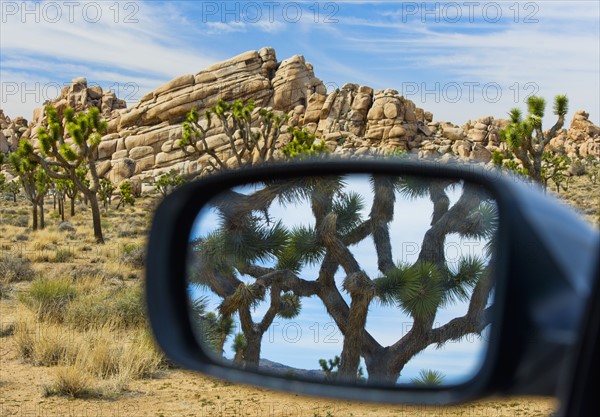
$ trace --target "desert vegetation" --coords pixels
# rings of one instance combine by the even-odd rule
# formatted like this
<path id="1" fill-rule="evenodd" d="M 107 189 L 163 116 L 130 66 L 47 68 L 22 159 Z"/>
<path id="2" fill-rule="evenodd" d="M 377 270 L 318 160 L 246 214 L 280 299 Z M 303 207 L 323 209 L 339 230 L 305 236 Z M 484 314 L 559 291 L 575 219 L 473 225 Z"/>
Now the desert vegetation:
<path id="1" fill-rule="evenodd" d="M 49 125 L 39 132 L 43 148 L 36 150 L 23 140 L 18 151 L 0 161 L 0 346 L 2 406 L 13 406 L 17 389 L 40 398 L 62 401 L 62 397 L 147 402 L 150 391 L 161 400 L 146 412 L 162 409 L 169 416 L 169 400 L 179 395 L 205 409 L 218 410 L 224 398 L 238 399 L 247 404 L 268 403 L 270 398 L 289 403 L 299 400 L 264 390 L 236 387 L 173 368 L 155 347 L 147 327 L 142 297 L 145 242 L 151 214 L 159 200 L 187 180 L 173 171 L 156 179 L 156 190 L 139 195 L 127 181 L 117 184 L 95 174 L 94 150 L 105 124 L 94 111 L 77 115 L 67 111 L 65 120 L 58 120 L 47 107 Z M 325 228 L 320 230 L 267 230 L 270 246 L 264 248 L 291 271 L 307 262 L 318 261 L 328 277 L 327 267 L 340 266 L 358 282 L 363 278 L 346 252 L 348 239 L 376 238 L 380 276 L 370 280 L 366 293 L 349 281 L 344 285 L 351 295 L 349 310 L 332 314 L 348 338 L 339 360 L 324 364 L 333 377 L 361 378 L 358 356 L 373 355 L 367 366 L 370 375 L 377 375 L 377 362 L 396 361 L 393 373 L 383 378 L 395 378 L 408 358 L 399 358 L 400 350 L 379 355 L 382 346 L 371 340 L 360 324 L 373 299 L 389 302 L 408 312 L 422 329 L 429 331 L 432 312 L 449 293 L 463 293 L 471 301 L 482 276 L 464 283 L 466 287 L 446 287 L 421 303 L 397 291 L 396 281 L 408 279 L 415 270 L 429 270 L 422 275 L 446 280 L 444 261 L 429 251 L 418 265 L 400 265 L 387 255 L 386 228 L 391 214 L 383 191 L 400 186 L 374 178 L 374 205 L 381 207 L 366 218 L 357 217 L 356 198 L 335 192 L 336 182 L 321 181 L 303 188 L 282 184 L 273 197 L 303 198 L 315 207 L 314 218 Z M 237 284 L 227 291 L 216 291 L 225 306 L 216 314 L 198 310 L 211 330 L 217 351 L 235 349 L 238 362 L 246 366 L 261 356 L 258 335 L 246 330 L 229 340 L 232 315 L 243 316 L 264 295 L 255 284 L 231 280 Z M 187 151 L 204 153 L 201 128 L 209 118 L 239 125 L 231 136 L 238 141 L 239 126 L 245 127 L 248 147 L 232 157 L 245 164 L 251 155 L 268 162 L 282 120 L 270 113 L 260 113 L 262 124 L 259 129 L 247 127 L 247 113 L 254 111 L 249 103 L 220 104 L 212 116 L 188 115 Z M 598 162 L 591 160 L 580 160 L 582 175 L 560 181 L 560 195 L 593 222 L 600 223 L 598 205 L 589 195 L 599 195 Z M 273 281 L 262 289 L 280 288 L 273 313 L 288 319 L 300 313 L 302 296 L 316 288 L 295 278 L 287 283 Z M 302 400 L 319 408 L 301 415 L 397 415 L 401 412 L 422 415 L 423 410 L 325 402 L 332 406 L 325 411 L 322 400 Z M 289 145 L 282 151 L 286 158 L 299 158 L 326 151 L 324 146 L 310 133 L 295 128 Z M 440 209 L 433 216 L 439 221 L 452 207 L 444 208 L 444 187 L 420 187 L 415 185 L 406 192 L 418 193 L 436 200 Z M 256 282 L 266 279 L 250 255 L 219 260 L 231 261 L 239 271 L 249 271 Z M 265 218 L 255 216 L 264 207 L 252 207 L 241 215 L 248 220 L 244 232 L 263 231 Z M 514 415 L 513 411 L 532 407 L 530 400 L 518 400 L 512 406 L 486 402 L 480 407 L 505 408 L 506 415 Z M 426 339 L 416 332 L 403 342 L 421 346 L 442 341 L 438 338 Z M 436 383 L 443 377 L 433 370 L 424 370 L 419 382 Z M 539 402 L 535 413 L 551 412 L 553 401 Z M 330 282 L 317 290 L 340 294 L 340 289 Z M 446 337 L 456 337 L 480 329 L 483 320 L 476 329 L 463 329 Z M 297 249 L 306 239 L 314 243 L 306 253 Z M 219 160 L 210 155 L 214 170 L 222 169 Z M 349 326 L 347 314 L 352 314 L 359 326 Z M 220 233 L 221 243 L 230 244 L 227 233 Z M 278 232 L 285 241 L 277 253 Z M 480 302 L 475 312 L 478 319 L 483 310 Z M 21 386 L 18 378 L 33 382 Z M 3 172 L 16 177 L 9 182 Z M 199 248 L 211 242 L 198 241 Z M 336 239 L 347 240 L 338 246 Z"/>

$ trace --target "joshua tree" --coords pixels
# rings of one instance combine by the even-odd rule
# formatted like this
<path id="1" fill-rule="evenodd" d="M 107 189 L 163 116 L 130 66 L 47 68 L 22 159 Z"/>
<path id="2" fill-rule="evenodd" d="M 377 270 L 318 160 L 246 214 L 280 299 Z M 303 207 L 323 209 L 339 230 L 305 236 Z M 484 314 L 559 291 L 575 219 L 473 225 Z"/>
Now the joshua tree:
<path id="1" fill-rule="evenodd" d="M 213 126 L 213 118 L 218 120 L 229 142 L 231 153 L 235 158 L 237 168 L 260 162 L 266 162 L 272 160 L 277 140 L 281 132 L 281 128 L 288 119 L 287 115 L 281 116 L 263 108 L 258 111 L 258 118 L 261 126 L 257 128 L 252 127 L 252 119 L 255 106 L 252 100 L 245 103 L 239 100 L 230 104 L 220 99 L 215 106 L 204 112 L 204 120 L 201 119 L 197 109 L 193 109 L 189 112 L 183 125 L 183 137 L 178 144 L 184 148 L 190 147 L 199 155 L 207 155 L 211 157 L 208 162 L 214 170 L 228 169 L 226 161 L 221 158 L 207 140 L 208 132 Z"/>
<path id="2" fill-rule="evenodd" d="M 18 181 L 14 180 L 5 184 L 5 189 L 8 193 L 12 195 L 13 203 L 14 203 L 18 202 L 16 198 L 19 193 L 21 189 L 20 184 Z"/>
<path id="3" fill-rule="evenodd" d="M 104 243 L 102 232 L 100 213 L 97 198 L 97 194 L 99 187 L 99 178 L 96 168 L 95 160 L 102 133 L 106 132 L 107 122 L 101 120 L 100 111 L 93 106 L 87 113 L 80 113 L 76 115 L 73 109 L 69 107 L 64 110 L 65 127 L 56 109 L 52 105 L 47 105 L 44 110 L 48 118 L 48 127 L 40 127 L 37 132 L 40 143 L 40 151 L 36 152 L 31 144 L 27 140 L 21 139 L 18 152 L 21 157 L 26 157 L 43 167 L 47 175 L 54 179 L 69 180 L 81 191 L 91 207 L 93 222 L 94 235 L 98 243 Z M 89 184 L 80 178 L 79 171 L 82 166 L 86 166 L 89 171 Z M 67 141 L 67 135 L 71 138 L 72 144 Z"/>
<path id="4" fill-rule="evenodd" d="M 115 187 L 113 183 L 107 178 L 102 178 L 100 181 L 100 187 L 98 193 L 98 195 L 103 203 L 106 212 L 108 212 L 108 207 L 110 206 L 113 192 L 115 191 Z"/>
<path id="5" fill-rule="evenodd" d="M 325 374 L 325 378 L 328 380 L 335 380 L 337 375 L 337 370 L 340 365 L 340 357 L 336 355 L 333 359 L 326 360 L 322 359 L 319 360 L 319 364 L 321 368 Z"/>
<path id="6" fill-rule="evenodd" d="M 168 172 L 162 175 L 157 179 L 155 183 L 156 187 L 163 197 L 163 198 L 167 196 L 173 190 L 178 187 L 185 183 L 185 178 L 174 169 L 173 169 Z"/>
<path id="7" fill-rule="evenodd" d="M 568 99 L 566 95 L 557 95 L 554 99 L 553 111 L 557 118 L 555 124 L 545 133 L 542 126 L 546 103 L 542 97 L 532 96 L 527 99 L 528 115 L 524 120 L 520 108 L 512 108 L 509 113 L 511 123 L 504 129 L 500 131 L 500 139 L 507 143 L 509 148 L 521 162 L 527 175 L 540 184 L 543 184 L 542 161 L 545 147 L 562 129 L 568 109 Z"/>
<path id="8" fill-rule="evenodd" d="M 117 206 L 117 210 L 121 205 L 124 207 L 128 204 L 132 206 L 135 204 L 135 199 L 133 191 L 133 184 L 129 181 L 123 181 L 119 187 L 119 192 L 120 200 Z"/>
<path id="9" fill-rule="evenodd" d="M 26 158 L 22 158 L 19 153 L 11 153 L 10 160 L 16 173 L 18 174 L 24 191 L 28 199 L 32 205 L 32 230 L 44 229 L 45 225 L 44 214 L 44 198 L 48 192 L 51 186 L 51 181 L 39 164 Z"/>
<path id="10" fill-rule="evenodd" d="M 452 234 L 491 242 L 496 226 L 496 209 L 483 189 L 473 184 L 449 180 L 427 181 L 409 177 L 403 178 L 372 176 L 369 180 L 372 198 L 370 214 L 364 219 L 365 197 L 347 188 L 343 177 L 302 178 L 257 184 L 255 190 L 245 194 L 231 189 L 210 202 L 221 221 L 217 228 L 199 236 L 193 243 L 195 255 L 189 282 L 206 286 L 221 299 L 221 313 L 238 315 L 247 344 L 245 358 L 247 365 L 258 366 L 261 337 L 277 315 L 289 319 L 300 313 L 302 297 L 318 296 L 344 336 L 337 378 L 356 381 L 361 355 L 364 359 L 371 380 L 395 383 L 406 363 L 429 345 L 460 339 L 468 334 L 480 334 L 488 324 L 489 296 L 492 287 L 489 264 L 474 256 L 465 256 L 454 266 L 448 265 L 443 252 L 447 235 Z M 433 204 L 431 225 L 424 234 L 418 259 L 412 265 L 394 261 L 390 229 L 399 196 L 407 198 L 428 197 Z M 412 329 L 390 346 L 383 347 L 365 328 L 369 308 L 374 299 L 400 309 L 413 319 Z M 380 277 L 370 277 L 349 248 L 364 241 L 372 242 Z M 303 203 L 312 220 L 308 224 L 286 225 L 272 213 L 278 203 L 284 213 L 286 207 Z M 434 329 L 434 319 L 439 309 L 459 301 L 468 303 L 467 313 Z M 260 323 L 254 323 L 251 313 L 264 300 L 269 307 Z M 318 275 L 308 280 L 301 277 L 302 269 L 309 265 L 318 267 Z M 461 196 L 451 206 L 448 191 L 455 188 L 463 190 Z M 336 282 L 335 274 L 341 268 L 345 275 L 341 286 Z M 344 300 L 341 290 L 350 297 L 350 305 Z"/>
<path id="11" fill-rule="evenodd" d="M 557 193 L 559 192 L 562 184 L 567 177 L 566 173 L 569 168 L 570 159 L 565 155 L 558 153 L 545 152 L 542 157 L 542 177 L 544 190 L 546 190 L 550 179 L 555 184 Z"/>

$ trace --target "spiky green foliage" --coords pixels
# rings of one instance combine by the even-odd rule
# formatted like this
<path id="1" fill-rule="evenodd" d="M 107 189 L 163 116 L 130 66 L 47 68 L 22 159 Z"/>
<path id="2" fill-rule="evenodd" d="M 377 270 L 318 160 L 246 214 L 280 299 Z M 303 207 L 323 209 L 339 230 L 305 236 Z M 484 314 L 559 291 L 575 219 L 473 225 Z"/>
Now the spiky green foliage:
<path id="1" fill-rule="evenodd" d="M 382 303 L 396 306 L 414 318 L 421 319 L 433 316 L 444 299 L 444 288 L 443 275 L 437 266 L 426 262 L 419 262 L 411 266 L 401 265 L 387 273 L 385 277 L 375 280 L 376 293 Z"/>
<path id="2" fill-rule="evenodd" d="M 293 136 L 293 139 L 281 149 L 285 157 L 289 159 L 310 159 L 328 152 L 329 151 L 323 140 L 316 143 L 316 135 L 313 134 L 303 129 L 302 130 L 290 127 L 287 132 Z"/>
<path id="3" fill-rule="evenodd" d="M 281 303 L 280 308 L 277 313 L 278 316 L 285 319 L 289 319 L 297 317 L 300 313 L 302 304 L 301 303 L 300 297 L 292 293 L 285 293 L 280 297 Z"/>
<path id="4" fill-rule="evenodd" d="M 315 265 L 321 260 L 325 253 L 325 248 L 319 240 L 313 227 L 299 226 L 293 228 L 290 233 L 288 243 L 278 258 L 278 268 L 291 270 L 297 272 L 305 265 Z"/>
<path id="5" fill-rule="evenodd" d="M 492 154 L 492 162 L 495 166 L 500 167 L 502 166 L 504 158 L 504 155 L 498 150 L 494 150 L 494 151 Z"/>
<path id="6" fill-rule="evenodd" d="M 361 211 L 365 208 L 365 203 L 363 197 L 359 194 L 355 192 L 349 192 L 341 195 L 333 201 L 332 212 L 336 214 L 337 221 L 336 226 L 338 233 L 343 234 L 347 233 L 359 225 L 362 221 Z"/>
<path id="7" fill-rule="evenodd" d="M 444 292 L 442 301 L 444 305 L 460 302 L 464 302 L 468 301 L 474 287 L 484 275 L 486 271 L 485 263 L 481 258 L 474 256 L 468 256 L 460 259 L 456 264 L 447 266 L 443 272 L 443 281 Z"/>
<path id="8" fill-rule="evenodd" d="M 422 369 L 419 373 L 419 378 L 412 378 L 411 381 L 412 384 L 422 386 L 434 386 L 441 385 L 445 379 L 445 375 L 441 372 L 436 370 L 426 369 L 428 370 Z"/>
<path id="9" fill-rule="evenodd" d="M 282 253 L 289 240 L 289 233 L 280 221 L 273 224 L 265 223 L 252 216 L 245 216 L 240 218 L 230 219 L 224 217 L 221 221 L 222 227 L 219 232 L 210 235 L 207 240 L 205 248 L 207 255 L 216 259 L 224 256 L 239 262 L 264 262 L 277 259 Z"/>

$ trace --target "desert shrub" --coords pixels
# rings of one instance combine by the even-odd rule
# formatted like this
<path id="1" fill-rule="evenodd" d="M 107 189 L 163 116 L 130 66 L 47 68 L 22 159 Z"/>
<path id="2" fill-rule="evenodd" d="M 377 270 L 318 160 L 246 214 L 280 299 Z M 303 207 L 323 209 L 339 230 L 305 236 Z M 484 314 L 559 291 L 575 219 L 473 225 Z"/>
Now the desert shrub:
<path id="1" fill-rule="evenodd" d="M 123 329 L 139 327 L 146 323 L 145 309 L 142 291 L 139 287 L 129 287 L 123 289 L 112 291 L 106 291 L 101 294 L 93 293 L 80 297 L 71 303 L 66 314 L 66 321 L 74 328 L 81 330 L 97 329 L 107 325 Z"/>
<path id="2" fill-rule="evenodd" d="M 34 312 L 38 320 L 44 320 L 54 322 L 60 322 L 64 321 L 68 306 L 71 301 L 76 298 L 77 291 L 70 280 L 65 278 L 53 279 L 39 278 L 33 282 L 29 291 L 21 296 L 20 300 Z"/>
<path id="3" fill-rule="evenodd" d="M 76 230 L 74 226 L 69 222 L 67 221 L 63 221 L 65 222 L 61 222 L 58 227 L 58 231 L 63 232 L 75 232 Z"/>
<path id="4" fill-rule="evenodd" d="M 127 237 L 135 237 L 139 235 L 140 230 L 136 227 L 128 223 L 127 223 L 120 227 L 117 231 L 117 236 L 122 238 Z"/>
<path id="5" fill-rule="evenodd" d="M 142 269 L 145 265 L 145 259 L 146 251 L 145 247 L 136 245 L 125 245 L 121 257 L 121 261 L 125 264 L 131 267 L 137 269 Z"/>
<path id="6" fill-rule="evenodd" d="M 18 217 L 14 220 L 12 222 L 13 225 L 19 227 L 28 227 L 29 221 L 29 217 L 27 216 L 22 216 Z"/>
<path id="7" fill-rule="evenodd" d="M 29 240 L 29 236 L 25 234 L 18 234 L 15 236 L 15 240 L 18 241 L 25 241 Z"/>
<path id="8" fill-rule="evenodd" d="M 59 263 L 72 261 L 75 256 L 73 252 L 71 250 L 67 249 L 57 249 L 55 253 L 55 262 L 61 262 Z"/>
<path id="9" fill-rule="evenodd" d="M 31 266 L 31 262 L 27 259 L 10 255 L 6 255 L 0 258 L 0 281 L 6 284 L 21 281 L 29 281 L 34 278 L 35 274 Z"/>

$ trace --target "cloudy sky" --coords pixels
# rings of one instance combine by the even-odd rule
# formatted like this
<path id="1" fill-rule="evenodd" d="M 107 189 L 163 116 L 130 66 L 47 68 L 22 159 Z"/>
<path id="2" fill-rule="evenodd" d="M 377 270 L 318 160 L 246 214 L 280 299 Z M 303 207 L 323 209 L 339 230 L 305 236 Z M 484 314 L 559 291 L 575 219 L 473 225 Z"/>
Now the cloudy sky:
<path id="1" fill-rule="evenodd" d="M 554 94 L 567 93 L 571 101 L 570 117 L 575 109 L 587 109 L 594 123 L 600 121 L 600 3 L 596 1 L 483 2 L 454 2 L 450 3 L 338 1 L 334 2 L 236 1 L 171 2 L 153 1 L 48 1 L 36 2 L 0 0 L 0 55 L 1 107 L 9 116 L 22 115 L 29 119 L 34 108 L 55 97 L 62 85 L 77 76 L 86 76 L 89 83 L 112 89 L 131 105 L 147 92 L 182 74 L 198 72 L 209 65 L 248 50 L 271 46 L 275 48 L 279 60 L 301 53 L 314 66 L 316 74 L 331 90 L 350 82 L 377 88 L 393 88 L 434 114 L 435 120 L 448 120 L 458 123 L 488 114 L 502 118 L 511 107 L 520 106 L 529 94 L 539 94 L 551 101 Z"/>

